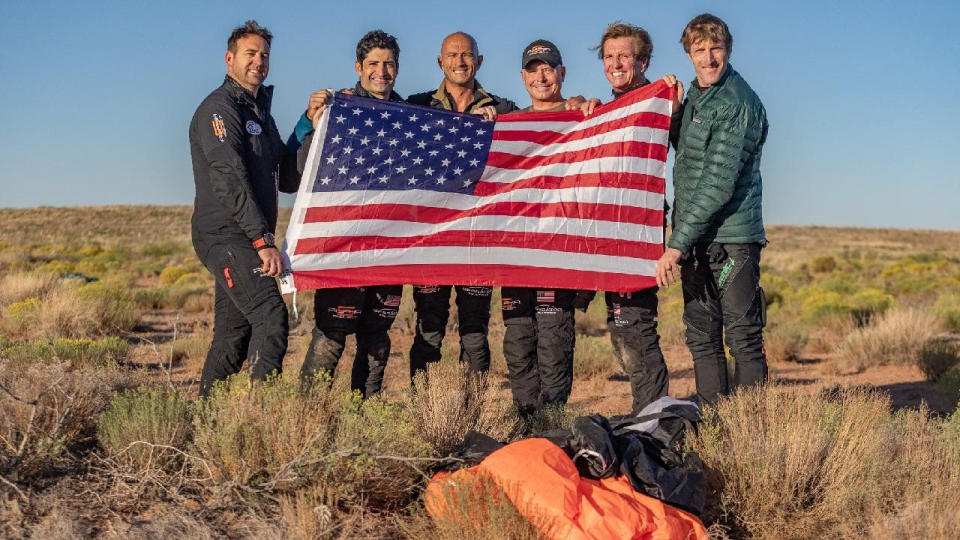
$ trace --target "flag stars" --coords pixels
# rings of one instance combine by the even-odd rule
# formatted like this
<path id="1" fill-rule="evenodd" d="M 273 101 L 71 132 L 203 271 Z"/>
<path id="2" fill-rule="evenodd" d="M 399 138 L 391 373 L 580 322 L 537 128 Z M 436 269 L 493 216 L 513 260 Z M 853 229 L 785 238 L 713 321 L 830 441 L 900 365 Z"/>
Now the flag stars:
<path id="1" fill-rule="evenodd" d="M 436 133 L 433 138 L 435 141 L 439 141 L 442 140 L 442 136 L 440 133 Z"/>
<path id="2" fill-rule="evenodd" d="M 483 129 L 478 129 L 476 132 L 476 133 L 478 136 L 482 135 L 487 131 Z"/>
<path id="3" fill-rule="evenodd" d="M 379 183 L 385 184 L 388 183 L 388 178 L 390 178 L 386 175 L 383 175 L 379 177 Z"/>
<path id="4" fill-rule="evenodd" d="M 462 158 L 466 156 L 466 151 L 462 150 L 458 150 L 457 153 L 458 157 Z"/>
<path id="5" fill-rule="evenodd" d="M 370 173 L 371 175 L 375 173 L 377 169 L 375 166 L 371 166 L 366 169 L 369 175 Z"/>
<path id="6" fill-rule="evenodd" d="M 414 185 L 417 183 L 418 179 L 415 177 L 410 177 L 408 180 L 408 184 L 413 185 Z"/>
<path id="7" fill-rule="evenodd" d="M 449 166 L 450 162 L 450 160 L 446 158 L 445 158 L 441 160 L 441 165 L 445 167 Z"/>
<path id="8" fill-rule="evenodd" d="M 465 188 L 470 187 L 471 183 L 471 181 L 470 180 L 467 180 L 463 181 L 463 187 Z"/>
<path id="9" fill-rule="evenodd" d="M 374 155 L 379 155 L 382 153 L 382 149 L 378 146 L 379 147 L 372 148 L 371 151 Z"/>
<path id="10" fill-rule="evenodd" d="M 455 126 L 453 126 L 448 129 L 449 132 L 454 134 L 458 132 L 460 130 Z"/>
<path id="11" fill-rule="evenodd" d="M 424 141 L 420 141 L 417 143 L 417 147 L 420 149 L 425 149 L 426 145 L 426 142 Z"/>
<path id="12" fill-rule="evenodd" d="M 477 167 L 479 164 L 479 160 L 475 159 L 473 159 L 469 161 L 469 162 L 472 167 Z"/>
<path id="13" fill-rule="evenodd" d="M 439 126 L 444 126 L 445 124 L 444 120 L 443 119 L 439 119 L 436 121 L 436 125 Z"/>
<path id="14" fill-rule="evenodd" d="M 462 168 L 458 167 L 457 167 L 453 169 L 453 173 L 458 176 L 462 174 L 463 170 Z"/>
<path id="15" fill-rule="evenodd" d="M 352 111 L 353 115 L 358 116 L 362 113 L 362 109 L 358 108 L 354 108 Z"/>
<path id="16" fill-rule="evenodd" d="M 452 149 L 454 148 L 454 144 L 450 143 L 445 145 L 444 144 L 444 148 L 448 150 Z"/>
<path id="17" fill-rule="evenodd" d="M 428 152 L 428 155 L 432 157 L 438 155 L 439 153 L 439 151 L 434 149 Z"/>
<path id="18" fill-rule="evenodd" d="M 383 111 L 380 116 L 381 116 L 382 119 L 388 119 L 391 115 L 389 112 L 385 111 Z"/>
<path id="19" fill-rule="evenodd" d="M 363 146 L 364 144 L 364 146 L 369 144 L 370 140 L 369 138 L 365 136 L 360 141 Z"/>
<path id="20" fill-rule="evenodd" d="M 350 178 L 350 183 L 353 184 L 358 184 L 360 179 L 360 177 L 358 176 L 354 176 Z"/>
<path id="21" fill-rule="evenodd" d="M 385 130 L 381 128 L 380 130 L 375 133 L 378 135 L 378 137 L 382 137 L 385 136 Z"/>
<path id="22" fill-rule="evenodd" d="M 477 142 L 473 144 L 473 145 L 475 149 L 482 149 L 483 145 L 482 143 L 478 142 Z"/>
<path id="23" fill-rule="evenodd" d="M 431 128 L 432 127 L 428 124 L 425 124 L 421 125 L 421 130 L 425 132 L 428 132 Z"/>
<path id="24" fill-rule="evenodd" d="M 348 129 L 348 133 L 351 135 L 356 135 L 359 130 L 359 129 L 355 127 L 352 127 Z"/>
<path id="25" fill-rule="evenodd" d="M 432 176 L 435 170 L 429 167 L 424 170 L 424 174 L 428 176 Z"/>
<path id="26" fill-rule="evenodd" d="M 407 139 L 411 139 L 415 136 L 414 135 L 412 132 L 408 131 L 404 133 L 405 138 Z"/>
<path id="27" fill-rule="evenodd" d="M 365 160 L 366 159 L 362 156 L 357 156 L 359 157 L 354 158 L 356 164 L 363 164 Z"/>
<path id="28" fill-rule="evenodd" d="M 330 164 L 336 163 L 335 162 L 335 157 L 331 155 L 326 158 L 327 163 Z"/>
<path id="29" fill-rule="evenodd" d="M 410 150 L 406 149 L 402 149 L 400 155 L 401 153 L 401 157 L 406 157 L 410 154 Z"/>
<path id="30" fill-rule="evenodd" d="M 469 127 L 473 126 L 473 122 L 472 122 L 469 121 L 464 124 L 465 127 Z"/>
<path id="31" fill-rule="evenodd" d="M 445 183 L 446 179 L 445 177 L 441 175 L 441 176 L 437 178 L 436 182 L 438 185 L 442 185 Z"/>
<path id="32" fill-rule="evenodd" d="M 364 121 L 364 125 L 368 127 L 372 127 L 374 123 L 373 119 L 369 119 L 369 118 Z"/>
<path id="33" fill-rule="evenodd" d="M 341 114 L 335 118 L 338 124 L 343 123 L 346 119 L 346 117 Z"/>
<path id="34" fill-rule="evenodd" d="M 397 145 L 399 141 L 396 139 L 391 139 L 389 142 L 389 146 L 395 146 Z"/>
<path id="35" fill-rule="evenodd" d="M 422 163 L 423 159 L 419 157 L 412 159 L 412 163 L 415 165 L 419 165 Z"/>
<path id="36" fill-rule="evenodd" d="M 343 149 L 344 154 L 348 154 L 352 153 L 353 149 L 351 146 L 348 146 Z"/>
<path id="37" fill-rule="evenodd" d="M 324 177 L 320 179 L 320 181 L 323 185 L 327 185 L 333 180 L 329 177 Z"/>
<path id="38" fill-rule="evenodd" d="M 343 166 L 342 166 L 337 169 L 340 175 L 346 175 L 348 170 L 347 167 Z"/>
<path id="39" fill-rule="evenodd" d="M 402 125 L 402 123 L 398 121 L 395 121 L 392 125 L 393 129 L 397 129 L 397 130 L 401 129 Z"/>
<path id="40" fill-rule="evenodd" d="M 407 170 L 407 168 L 401 165 L 394 170 L 399 174 L 401 174 Z"/>
<path id="41" fill-rule="evenodd" d="M 330 142 L 336 144 L 340 142 L 341 138 L 339 135 L 336 135 L 330 139 Z"/>
<path id="42" fill-rule="evenodd" d="M 411 122 L 415 122 L 420 119 L 419 118 L 416 114 L 414 114 L 410 116 L 409 119 Z"/>
<path id="43" fill-rule="evenodd" d="M 388 157 L 384 162 L 385 164 L 390 165 L 394 162 L 394 159 L 392 157 Z"/>

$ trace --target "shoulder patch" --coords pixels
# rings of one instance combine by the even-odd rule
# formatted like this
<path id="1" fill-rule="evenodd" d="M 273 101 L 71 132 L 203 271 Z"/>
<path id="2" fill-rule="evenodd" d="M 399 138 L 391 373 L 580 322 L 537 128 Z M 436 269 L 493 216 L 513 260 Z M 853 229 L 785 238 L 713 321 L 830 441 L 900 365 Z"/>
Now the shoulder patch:
<path id="1" fill-rule="evenodd" d="M 226 130 L 222 118 L 219 114 L 213 113 L 211 124 L 214 136 L 216 136 L 220 142 L 224 142 L 226 137 Z"/>
<path id="2" fill-rule="evenodd" d="M 245 126 L 247 132 L 252 135 L 258 135 L 262 133 L 262 129 L 260 125 L 256 122 L 252 120 L 248 120 Z"/>

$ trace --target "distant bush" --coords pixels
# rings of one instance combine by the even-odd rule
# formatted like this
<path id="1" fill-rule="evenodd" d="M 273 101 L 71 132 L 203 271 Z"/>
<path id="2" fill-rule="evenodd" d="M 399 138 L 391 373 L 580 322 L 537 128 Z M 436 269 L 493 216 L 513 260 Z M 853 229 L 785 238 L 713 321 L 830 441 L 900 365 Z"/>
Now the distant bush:
<path id="1" fill-rule="evenodd" d="M 597 377 L 608 377 L 623 372 L 622 368 L 611 344 L 611 337 L 605 336 L 594 337 L 596 336 L 579 335 L 576 341 L 573 368 L 575 380 L 582 380 Z"/>
<path id="2" fill-rule="evenodd" d="M 793 323 L 784 323 L 771 326 L 764 331 L 764 347 L 767 359 L 772 362 L 797 361 L 809 340 L 807 331 L 801 326 Z"/>
<path id="3" fill-rule="evenodd" d="M 960 363 L 960 356 L 958 356 L 958 345 L 954 343 L 941 339 L 929 339 L 922 347 L 919 353 L 917 364 L 924 373 L 928 380 L 936 380 L 941 377 L 954 366 Z"/>
<path id="4" fill-rule="evenodd" d="M 839 347 L 836 360 L 841 368 L 860 372 L 868 366 L 893 364 L 908 365 L 918 363 L 923 345 L 940 330 L 938 321 L 932 314 L 913 308 L 902 308 L 890 310 L 871 324 L 850 334 Z"/>
<path id="5" fill-rule="evenodd" d="M 804 321 L 811 323 L 817 323 L 828 317 L 835 316 L 851 316 L 857 311 L 857 306 L 849 299 L 846 296 L 836 292 L 817 289 L 806 289 L 804 298 L 802 302 L 802 312 Z"/>
<path id="6" fill-rule="evenodd" d="M 0 325 L 7 332 L 15 336 L 23 335 L 38 324 L 40 319 L 40 312 L 43 305 L 39 299 L 35 298 L 28 298 L 11 304 L 3 308 L 4 316 L 0 321 Z"/>
<path id="7" fill-rule="evenodd" d="M 837 267 L 837 263 L 833 256 L 829 255 L 822 255 L 814 258 L 810 261 L 809 267 L 812 272 L 819 273 L 828 273 L 834 271 Z"/>
<path id="8" fill-rule="evenodd" d="M 854 314 L 860 324 L 865 324 L 871 320 L 874 316 L 882 314 L 895 303 L 894 297 L 876 288 L 866 288 L 856 292 L 852 299 L 855 306 Z"/>
<path id="9" fill-rule="evenodd" d="M 31 298 L 40 299 L 57 286 L 57 279 L 55 275 L 34 272 L 26 273 L 7 274 L 0 278 L 0 307 L 19 302 Z"/>
<path id="10" fill-rule="evenodd" d="M 0 352 L 4 357 L 18 365 L 23 365 L 36 362 L 42 363 L 48 361 L 58 360 L 68 362 L 71 370 L 87 367 L 103 367 L 119 363 L 126 358 L 129 348 L 129 343 L 119 338 L 112 337 L 95 340 L 86 338 L 75 339 L 67 338 L 57 338 L 52 340 L 40 339 L 0 344 Z"/>
<path id="11" fill-rule="evenodd" d="M 952 332 L 960 332 L 960 294 L 954 290 L 950 290 L 947 292 L 941 293 L 937 298 L 933 306 L 933 311 L 942 321 L 946 329 Z"/>
<path id="12" fill-rule="evenodd" d="M 182 276 L 189 273 L 188 269 L 182 266 L 166 266 L 161 272 L 159 278 L 161 285 L 172 285 Z"/>
<path id="13" fill-rule="evenodd" d="M 960 399 L 960 364 L 955 364 L 950 368 L 936 380 L 939 389 L 951 399 L 955 407 Z M 957 438 L 957 448 L 960 452 L 960 438 Z M 953 417 L 960 417 L 955 410 Z M 960 427 L 960 419 L 956 423 L 959 429 Z M 960 435 L 960 428 L 957 433 Z"/>

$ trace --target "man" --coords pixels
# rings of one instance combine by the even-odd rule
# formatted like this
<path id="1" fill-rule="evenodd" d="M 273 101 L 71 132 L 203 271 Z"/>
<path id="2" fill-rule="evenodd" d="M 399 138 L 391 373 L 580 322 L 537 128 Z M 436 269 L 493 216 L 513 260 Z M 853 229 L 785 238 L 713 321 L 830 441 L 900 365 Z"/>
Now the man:
<path id="1" fill-rule="evenodd" d="M 658 302 L 656 286 L 641 290 L 623 293 L 606 292 L 607 320 L 615 352 L 630 381 L 632 397 L 632 412 L 639 412 L 645 405 L 667 394 L 668 382 L 667 368 L 660 348 L 657 327 Z M 615 99 L 650 82 L 644 75 L 652 55 L 653 45 L 649 33 L 638 26 L 617 22 L 607 27 L 597 48 L 608 81 Z M 589 298 L 577 299 L 577 304 L 585 306 Z"/>
<path id="2" fill-rule="evenodd" d="M 693 356 L 698 398 L 708 404 L 730 391 L 724 349 L 724 333 L 735 363 L 733 387 L 763 383 L 768 375 L 761 331 L 765 324 L 765 303 L 759 283 L 759 252 L 766 243 L 761 211 L 762 182 L 759 167 L 768 126 L 765 110 L 757 95 L 729 63 L 733 40 L 725 22 L 711 14 L 700 15 L 688 22 L 680 40 L 697 74 L 681 110 L 673 119 L 671 139 L 678 152 L 674 170 L 675 199 L 672 234 L 657 267 L 657 282 L 664 287 L 674 283 L 678 273 L 682 282 L 687 344 Z"/>
<path id="3" fill-rule="evenodd" d="M 570 395 L 573 379 L 573 361 L 575 341 L 573 305 L 576 291 L 563 289 L 540 289 L 521 287 L 501 287 L 502 310 L 505 327 L 503 346 L 514 403 L 522 415 L 529 415 L 544 406 L 565 404 Z M 540 39 L 533 42 L 524 49 L 521 62 L 521 77 L 532 103 L 520 112 L 564 111 L 566 107 L 561 92 L 565 71 L 560 52 L 552 42 Z"/>
<path id="4" fill-rule="evenodd" d="M 487 92 L 474 77 L 484 61 L 474 38 L 463 32 L 456 32 L 444 38 L 437 61 L 445 76 L 438 89 L 408 96 L 408 103 L 455 111 L 478 114 L 489 120 L 494 120 L 497 115 L 518 110 L 514 102 Z M 427 363 L 439 361 L 441 357 L 441 344 L 445 334 L 449 311 L 451 285 L 441 286 L 414 286 L 414 300 L 417 317 L 415 338 L 410 351 L 410 371 L 412 378 L 418 370 L 425 370 Z M 490 352 L 487 338 L 492 290 L 489 286 L 459 286 L 455 286 L 461 352 L 460 360 L 466 363 L 472 372 L 484 372 L 489 369 Z"/>
<path id="5" fill-rule="evenodd" d="M 196 254 L 215 278 L 214 334 L 201 376 L 200 395 L 207 396 L 213 383 L 239 371 L 246 358 L 255 380 L 280 371 L 287 345 L 288 325 L 286 308 L 273 277 L 283 271 L 282 257 L 273 242 L 277 216 L 277 191 L 294 192 L 299 185 L 294 156 L 286 151 L 270 112 L 273 86 L 262 86 L 268 72 L 272 33 L 251 20 L 233 30 L 229 38 L 225 61 L 228 71 L 223 84 L 201 103 L 190 122 L 189 135 L 196 190 L 191 232 Z"/>
<path id="6" fill-rule="evenodd" d="M 344 349 L 347 334 L 356 333 L 357 348 L 351 376 L 351 389 L 359 391 L 367 398 L 380 392 L 390 349 L 389 329 L 397 315 L 402 293 L 402 285 L 318 289 L 315 294 L 314 307 L 315 325 L 309 347 L 301 369 L 301 379 L 308 384 L 318 372 L 333 373 Z M 380 30 L 374 30 L 363 36 L 356 46 L 355 70 L 359 79 L 352 91 L 357 96 L 394 101 L 403 101 L 393 88 L 398 70 L 399 48 L 396 38 Z M 322 90 L 312 94 L 308 108 L 294 133 L 304 144 L 298 152 L 299 170 L 303 170 L 312 140 L 310 127 L 316 128 L 322 113 L 332 98 L 330 91 Z"/>

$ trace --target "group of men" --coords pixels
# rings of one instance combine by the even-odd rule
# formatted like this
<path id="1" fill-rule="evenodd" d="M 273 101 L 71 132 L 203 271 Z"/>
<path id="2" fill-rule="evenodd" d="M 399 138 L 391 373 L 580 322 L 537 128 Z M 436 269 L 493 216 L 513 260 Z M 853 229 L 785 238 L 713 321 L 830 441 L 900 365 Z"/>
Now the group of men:
<path id="1" fill-rule="evenodd" d="M 693 355 L 698 399 L 709 404 L 735 386 L 761 383 L 767 374 L 762 337 L 766 306 L 759 283 L 759 254 L 766 241 L 761 216 L 760 156 L 767 131 L 766 113 L 758 97 L 729 63 L 733 39 L 724 21 L 706 13 L 692 19 L 682 32 L 681 42 L 697 74 L 684 101 L 682 84 L 671 74 L 662 79 L 676 89 L 669 141 L 675 147 L 673 230 L 655 274 L 659 287 L 682 281 L 687 343 Z M 213 341 L 203 369 L 199 393 L 206 397 L 214 382 L 239 371 L 246 360 L 255 379 L 280 371 L 288 334 L 287 311 L 274 280 L 261 277 L 281 275 L 284 263 L 274 243 L 278 191 L 295 192 L 308 155 L 312 133 L 333 96 L 327 89 L 315 92 L 285 145 L 270 114 L 272 87 L 262 85 L 268 73 L 271 34 L 252 20 L 232 32 L 225 57 L 228 72 L 223 84 L 202 102 L 191 122 L 190 139 L 197 193 L 191 230 L 196 253 L 216 279 Z M 479 115 L 490 121 L 503 113 L 578 109 L 588 116 L 600 100 L 561 96 L 566 70 L 558 47 L 540 38 L 523 49 L 520 75 L 531 102 L 527 108 L 487 91 L 475 77 L 483 62 L 476 40 L 462 31 L 448 35 L 436 60 L 444 75 L 438 88 L 403 98 L 393 90 L 399 68 L 400 47 L 394 37 L 378 29 L 365 34 L 356 47 L 354 95 Z M 546 406 L 566 403 L 573 384 L 574 310 L 585 310 L 595 291 L 505 287 L 500 290 L 505 331 L 503 349 L 515 405 L 525 415 Z M 315 327 L 300 374 L 307 385 L 321 372 L 333 373 L 344 350 L 347 334 L 357 335 L 351 387 L 367 397 L 379 392 L 390 351 L 389 329 L 401 304 L 402 284 L 385 286 L 319 289 L 314 300 Z M 410 377 L 440 359 L 452 293 L 456 298 L 461 360 L 474 372 L 487 372 L 491 361 L 488 334 L 492 286 L 413 286 L 417 330 L 410 352 Z M 624 293 L 604 292 L 613 347 L 630 381 L 633 413 L 668 392 L 668 376 L 657 333 L 657 287 Z M 617 21 L 608 26 L 596 48 L 614 99 L 651 82 L 644 76 L 654 47 L 649 34 L 639 27 Z M 735 361 L 732 385 L 728 380 L 724 336 Z"/>

